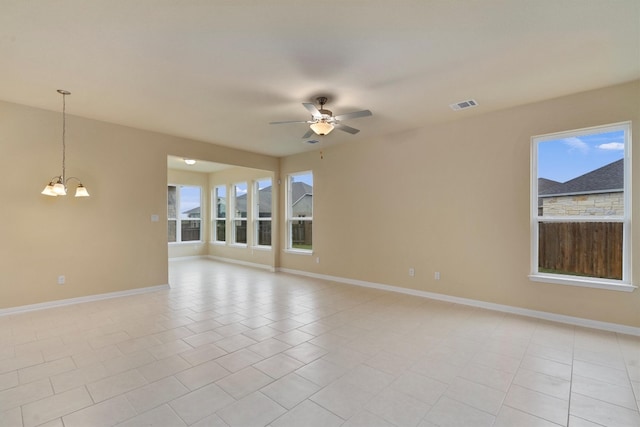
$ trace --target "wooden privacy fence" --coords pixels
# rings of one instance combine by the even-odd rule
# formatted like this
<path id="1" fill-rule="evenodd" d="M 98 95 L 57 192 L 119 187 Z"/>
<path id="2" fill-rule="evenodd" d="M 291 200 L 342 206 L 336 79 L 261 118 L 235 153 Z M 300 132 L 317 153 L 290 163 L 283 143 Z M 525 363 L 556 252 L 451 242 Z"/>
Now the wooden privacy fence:
<path id="1" fill-rule="evenodd" d="M 619 222 L 540 222 L 539 226 L 539 268 L 541 272 L 547 272 L 613 279 L 622 279 L 623 224 Z"/>

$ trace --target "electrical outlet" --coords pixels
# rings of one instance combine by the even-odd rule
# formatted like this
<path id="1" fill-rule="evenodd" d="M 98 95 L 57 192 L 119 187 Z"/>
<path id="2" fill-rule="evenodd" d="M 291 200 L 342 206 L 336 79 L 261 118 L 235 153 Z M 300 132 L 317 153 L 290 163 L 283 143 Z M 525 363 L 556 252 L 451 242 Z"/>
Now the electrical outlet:
<path id="1" fill-rule="evenodd" d="M 57 282 L 60 286 L 61 285 L 65 284 L 66 280 L 65 276 L 63 275 L 59 275 L 61 276 L 58 276 Z"/>
<path id="2" fill-rule="evenodd" d="M 319 264 L 320 262 L 320 257 L 316 257 L 316 263 Z"/>
<path id="3" fill-rule="evenodd" d="M 415 275 L 415 270 L 412 266 L 410 269 L 409 267 L 409 275 L 410 277 L 414 277 Z"/>
<path id="4" fill-rule="evenodd" d="M 434 277 L 435 280 L 440 280 L 440 272 L 435 272 Z"/>

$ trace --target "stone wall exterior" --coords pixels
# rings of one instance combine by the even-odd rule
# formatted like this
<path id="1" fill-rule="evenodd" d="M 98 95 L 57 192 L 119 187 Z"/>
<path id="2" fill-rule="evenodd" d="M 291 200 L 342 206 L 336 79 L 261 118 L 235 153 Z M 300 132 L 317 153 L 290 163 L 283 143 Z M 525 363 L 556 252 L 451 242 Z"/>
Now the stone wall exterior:
<path id="1" fill-rule="evenodd" d="M 613 215 L 620 216 L 624 214 L 624 192 L 616 192 L 614 193 L 607 193 L 576 195 L 545 197 L 542 200 L 542 216 L 549 216 L 572 215 L 581 216 L 609 216 Z"/>

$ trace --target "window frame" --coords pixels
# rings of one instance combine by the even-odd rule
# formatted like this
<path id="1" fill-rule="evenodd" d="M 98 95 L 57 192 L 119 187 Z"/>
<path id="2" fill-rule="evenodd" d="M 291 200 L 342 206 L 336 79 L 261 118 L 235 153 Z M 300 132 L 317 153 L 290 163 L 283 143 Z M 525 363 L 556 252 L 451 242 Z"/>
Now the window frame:
<path id="1" fill-rule="evenodd" d="M 269 177 L 256 179 L 253 184 L 253 189 L 252 200 L 254 209 L 252 210 L 253 234 L 253 247 L 259 249 L 271 249 L 273 245 L 273 178 Z M 270 181 L 271 190 L 271 215 L 268 217 L 260 217 L 260 182 Z M 259 223 L 262 221 L 269 221 L 271 226 L 271 237 L 269 245 L 261 245 L 259 236 L 260 230 Z"/>
<path id="2" fill-rule="evenodd" d="M 213 186 L 212 195 L 212 223 L 211 227 L 212 243 L 216 244 L 223 245 L 227 244 L 227 238 L 228 234 L 227 230 L 228 218 L 228 208 L 229 204 L 228 195 L 228 186 L 225 184 L 221 184 Z M 225 213 L 224 217 L 218 216 L 218 189 L 223 188 L 225 192 L 224 198 L 225 208 Z M 218 240 L 218 229 L 217 227 L 218 221 L 223 221 L 225 230 L 225 236 L 224 240 Z"/>
<path id="3" fill-rule="evenodd" d="M 198 185 L 180 184 L 168 184 L 166 188 L 173 187 L 177 190 L 175 191 L 176 205 L 176 217 L 169 217 L 168 212 L 168 198 L 167 201 L 167 226 L 170 221 L 176 221 L 176 241 L 167 243 L 171 245 L 186 244 L 198 244 L 203 243 L 203 223 L 202 219 L 203 215 L 203 191 L 202 187 Z M 200 208 L 200 218 L 189 218 L 188 221 L 199 221 L 199 236 L 198 240 L 190 240 L 182 241 L 182 221 L 186 221 L 180 217 L 182 208 L 181 191 L 183 187 L 199 188 L 200 200 L 199 204 Z"/>
<path id="4" fill-rule="evenodd" d="M 287 174 L 286 187 L 286 243 L 285 252 L 297 254 L 312 255 L 313 253 L 313 239 L 311 245 L 311 249 L 294 248 L 293 245 L 293 230 L 292 232 L 293 221 L 300 221 L 311 222 L 311 230 L 313 230 L 314 201 L 312 197 L 311 202 L 311 217 L 293 217 L 293 210 L 292 189 L 293 179 L 298 176 L 311 175 L 314 191 L 315 194 L 315 183 L 313 179 L 313 170 L 308 170 L 306 171 L 296 172 Z"/>
<path id="5" fill-rule="evenodd" d="M 227 215 L 229 215 L 231 224 L 231 245 L 236 246 L 247 247 L 249 243 L 248 222 L 250 213 L 249 196 L 249 187 L 247 181 L 232 183 L 231 188 L 232 190 L 230 196 L 232 200 L 232 211 L 227 210 Z M 236 208 L 238 193 L 237 195 L 238 187 L 244 184 L 247 198 L 246 203 L 246 218 L 236 216 Z M 237 242 L 237 233 L 236 222 L 245 222 L 245 234 L 246 242 Z"/>
<path id="6" fill-rule="evenodd" d="M 530 281 L 631 292 L 637 287 L 632 284 L 632 269 L 631 240 L 632 236 L 631 223 L 632 213 L 631 186 L 632 182 L 631 163 L 631 148 L 632 144 L 631 121 L 623 122 L 540 135 L 531 137 L 531 189 L 530 212 L 531 226 L 530 239 L 531 237 L 530 272 L 529 277 Z M 613 131 L 623 131 L 625 136 L 623 161 L 624 169 L 624 180 L 623 189 L 624 211 L 623 215 L 601 216 L 588 216 L 562 215 L 544 216 L 539 213 L 538 168 L 538 147 L 540 143 L 564 138 L 591 135 Z M 623 224 L 622 265 L 622 276 L 621 280 L 573 275 L 539 272 L 539 222 L 550 221 L 557 222 L 619 222 Z"/>

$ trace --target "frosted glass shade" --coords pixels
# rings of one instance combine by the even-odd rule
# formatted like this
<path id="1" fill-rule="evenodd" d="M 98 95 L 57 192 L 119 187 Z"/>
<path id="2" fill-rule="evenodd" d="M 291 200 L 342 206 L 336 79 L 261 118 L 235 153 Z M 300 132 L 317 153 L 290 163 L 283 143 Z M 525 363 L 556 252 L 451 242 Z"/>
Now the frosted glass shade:
<path id="1" fill-rule="evenodd" d="M 319 121 L 321 122 L 314 123 L 310 125 L 310 128 L 317 134 L 323 136 L 321 135 L 326 135 L 332 131 L 334 127 L 331 123 L 328 123 L 324 121 Z"/>
<path id="2" fill-rule="evenodd" d="M 76 188 L 75 197 L 88 197 L 90 196 L 86 188 L 81 184 Z"/>

